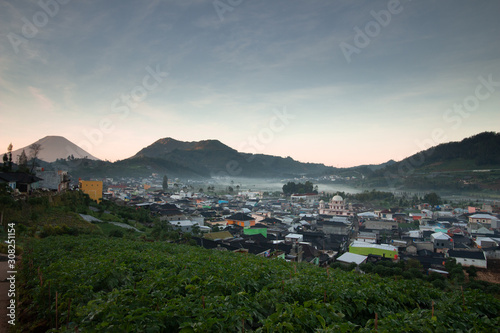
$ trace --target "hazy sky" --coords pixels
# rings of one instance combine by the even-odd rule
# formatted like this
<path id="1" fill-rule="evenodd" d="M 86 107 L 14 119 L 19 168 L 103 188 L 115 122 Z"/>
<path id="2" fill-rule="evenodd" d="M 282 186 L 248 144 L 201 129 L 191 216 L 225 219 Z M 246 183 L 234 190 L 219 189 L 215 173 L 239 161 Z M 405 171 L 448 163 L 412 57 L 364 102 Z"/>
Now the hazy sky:
<path id="1" fill-rule="evenodd" d="M 47 135 L 62 135 L 97 157 L 114 161 L 129 157 L 160 138 L 169 137 L 185 141 L 216 139 L 240 151 L 286 156 L 305 162 L 318 162 L 340 167 L 380 163 L 393 159 L 399 160 L 434 144 L 459 140 L 486 130 L 500 130 L 500 1 L 441 0 L 437 1 L 218 0 L 138 1 L 0 0 L 0 150 L 5 150 L 10 141 L 16 150 Z"/>

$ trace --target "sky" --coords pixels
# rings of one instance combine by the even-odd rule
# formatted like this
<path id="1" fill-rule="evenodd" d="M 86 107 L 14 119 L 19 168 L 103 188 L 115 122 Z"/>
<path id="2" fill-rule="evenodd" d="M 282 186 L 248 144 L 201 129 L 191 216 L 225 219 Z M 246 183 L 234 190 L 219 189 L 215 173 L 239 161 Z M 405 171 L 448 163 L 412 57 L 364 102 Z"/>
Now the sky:
<path id="1" fill-rule="evenodd" d="M 481 132 L 500 130 L 500 1 L 443 0 L 439 1 L 257 0 L 99 1 L 95 0 L 0 0 L 0 151 L 12 143 L 16 150 L 48 135 L 64 136 L 96 157 L 112 161 L 128 158 L 160 138 L 169 137 L 184 141 L 216 139 L 241 152 L 270 154 L 338 167 L 383 163 L 391 159 L 398 160 L 440 143 L 460 140 Z"/>

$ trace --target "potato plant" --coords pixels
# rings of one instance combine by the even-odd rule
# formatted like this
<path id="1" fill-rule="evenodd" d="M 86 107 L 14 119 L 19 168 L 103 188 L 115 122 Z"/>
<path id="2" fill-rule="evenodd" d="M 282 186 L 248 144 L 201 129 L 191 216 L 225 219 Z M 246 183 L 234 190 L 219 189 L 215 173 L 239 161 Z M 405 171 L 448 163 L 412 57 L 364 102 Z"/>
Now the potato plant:
<path id="1" fill-rule="evenodd" d="M 88 236 L 56 236 L 32 241 L 25 246 L 20 273 L 22 306 L 25 310 L 20 316 L 22 331 L 75 332 L 76 328 L 81 332 L 364 332 L 372 331 L 385 332 L 495 332 L 500 326 L 500 301 L 484 293 L 466 290 L 443 291 L 422 280 L 396 280 L 375 275 L 365 275 L 333 269 L 327 270 L 313 265 L 289 263 L 279 259 L 272 260 L 259 257 L 161 242 L 146 242 L 86 235 Z"/>

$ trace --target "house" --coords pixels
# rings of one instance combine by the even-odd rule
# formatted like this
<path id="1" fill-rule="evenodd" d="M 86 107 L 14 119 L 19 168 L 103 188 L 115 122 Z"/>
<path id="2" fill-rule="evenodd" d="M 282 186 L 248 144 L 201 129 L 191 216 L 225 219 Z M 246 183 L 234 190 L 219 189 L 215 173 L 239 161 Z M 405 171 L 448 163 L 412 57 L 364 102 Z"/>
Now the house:
<path id="1" fill-rule="evenodd" d="M 482 249 L 490 248 L 494 248 L 499 246 L 500 245 L 500 241 L 494 239 L 490 237 L 477 237 L 475 242 L 478 248 L 484 248 Z"/>
<path id="2" fill-rule="evenodd" d="M 410 213 L 409 216 L 415 221 L 419 221 L 423 219 L 423 218 L 427 216 L 426 215 L 422 213 Z"/>
<path id="3" fill-rule="evenodd" d="M 368 256 L 356 254 L 354 253 L 346 252 L 336 259 L 336 261 L 345 264 L 349 264 L 354 263 L 359 266 L 360 264 L 365 263 L 368 257 Z"/>
<path id="4" fill-rule="evenodd" d="M 35 176 L 28 173 L 14 172 L 0 172 L 0 183 L 6 184 L 14 190 L 17 190 L 22 193 L 27 193 L 34 189 L 38 187 L 38 182 L 42 180 L 41 178 Z"/>
<path id="5" fill-rule="evenodd" d="M 288 243 L 296 243 L 303 242 L 303 236 L 304 235 L 291 233 L 285 236 L 285 242 Z"/>
<path id="6" fill-rule="evenodd" d="M 399 223 L 405 223 L 407 220 L 407 215 L 404 213 L 393 213 L 392 215 L 392 219 Z"/>
<path id="7" fill-rule="evenodd" d="M 319 195 L 316 193 L 304 193 L 302 194 L 292 194 L 291 197 L 291 201 L 301 201 L 311 203 L 319 199 Z"/>
<path id="8" fill-rule="evenodd" d="M 397 248 L 391 245 L 385 244 L 374 244 L 354 241 L 349 247 L 349 252 L 362 255 L 377 255 L 381 256 L 385 258 L 389 258 L 398 259 L 398 252 Z"/>
<path id="9" fill-rule="evenodd" d="M 382 221 L 378 220 L 380 221 L 366 221 L 362 224 L 364 225 L 366 229 L 375 230 L 390 230 L 397 229 L 398 227 L 398 223 L 394 221 Z"/>
<path id="10" fill-rule="evenodd" d="M 169 221 L 169 222 L 172 226 L 173 227 L 182 231 L 183 232 L 193 232 L 197 227 L 200 232 L 206 232 L 206 233 L 211 231 L 210 227 L 205 226 L 201 226 L 196 222 L 194 222 L 190 220 L 172 220 L 174 221 Z"/>
<path id="11" fill-rule="evenodd" d="M 356 215 L 361 219 L 374 219 L 378 218 L 378 215 L 373 212 L 363 212 Z"/>
<path id="12" fill-rule="evenodd" d="M 386 209 L 379 212 L 379 218 L 381 218 L 383 220 L 393 220 L 393 213 L 389 210 Z"/>
<path id="13" fill-rule="evenodd" d="M 481 250 L 477 251 L 457 250 L 449 250 L 447 256 L 453 258 L 464 267 L 473 266 L 480 268 L 487 268 L 487 259 L 484 252 Z"/>
<path id="14" fill-rule="evenodd" d="M 437 252 L 445 252 L 449 249 L 453 249 L 453 239 L 448 235 L 442 232 L 438 232 L 431 234 L 431 240 L 434 246 L 434 251 Z"/>
<path id="15" fill-rule="evenodd" d="M 479 213 L 478 214 L 474 214 L 470 216 L 469 217 L 469 230 L 472 230 L 479 229 L 481 226 L 490 227 L 493 221 L 497 222 L 497 218 L 494 216 L 489 214 Z"/>
<path id="16" fill-rule="evenodd" d="M 377 233 L 373 232 L 359 232 L 357 237 L 356 240 L 358 241 L 370 243 L 377 243 L 378 238 L 379 238 Z"/>
<path id="17" fill-rule="evenodd" d="M 90 198 L 98 203 L 102 200 L 103 190 L 103 182 L 101 181 L 91 181 L 79 180 L 79 186 L 80 190 L 86 194 L 88 194 Z"/>
<path id="18" fill-rule="evenodd" d="M 352 229 L 352 226 L 343 222 L 335 221 L 324 221 L 318 224 L 322 229 L 325 234 L 344 235 L 349 235 Z"/>
<path id="19" fill-rule="evenodd" d="M 234 237 L 230 232 L 226 231 L 221 231 L 219 232 L 214 232 L 203 235 L 204 240 L 205 239 L 216 240 L 223 240 L 235 238 Z"/>
<path id="20" fill-rule="evenodd" d="M 36 171 L 37 177 L 41 178 L 39 185 L 40 188 L 45 188 L 50 190 L 54 190 L 60 192 L 68 189 L 70 180 L 67 171 L 62 171 L 46 170 L 42 169 Z"/>
<path id="21" fill-rule="evenodd" d="M 406 251 L 404 251 L 408 254 L 411 254 L 416 255 L 418 250 L 417 246 L 416 245 L 412 243 L 413 244 L 411 244 L 406 247 Z"/>
<path id="22" fill-rule="evenodd" d="M 245 228 L 249 228 L 255 226 L 256 221 L 254 220 L 256 219 L 243 213 L 236 213 L 226 218 L 227 225 L 236 225 Z"/>

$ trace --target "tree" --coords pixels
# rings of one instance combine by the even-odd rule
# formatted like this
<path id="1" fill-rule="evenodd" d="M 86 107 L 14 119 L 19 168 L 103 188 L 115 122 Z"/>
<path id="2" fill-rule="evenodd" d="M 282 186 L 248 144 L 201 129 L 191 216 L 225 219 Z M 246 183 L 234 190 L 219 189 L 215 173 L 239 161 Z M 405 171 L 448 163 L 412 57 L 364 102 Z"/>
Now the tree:
<path id="1" fill-rule="evenodd" d="M 27 166 L 28 162 L 27 156 L 24 149 L 23 150 L 20 155 L 19 154 L 18 161 L 19 169 L 23 171 L 27 170 Z"/>
<path id="2" fill-rule="evenodd" d="M 8 171 L 8 158 L 7 154 L 4 154 L 3 157 L 3 165 L 2 170 L 4 171 Z"/>
<path id="3" fill-rule="evenodd" d="M 318 192 L 314 192 L 314 186 L 312 182 L 308 181 L 305 182 L 307 183 L 299 183 L 297 184 L 293 182 L 289 182 L 282 187 L 283 193 L 286 195 L 290 195 L 296 193 L 316 193 Z"/>
<path id="4" fill-rule="evenodd" d="M 32 163 L 30 172 L 33 173 L 34 169 L 36 165 L 36 159 L 37 159 L 40 152 L 43 149 L 41 144 L 35 143 L 34 143 L 29 146 L 30 152 L 30 157 L 32 161 Z"/>
<path id="5" fill-rule="evenodd" d="M 437 193 L 433 192 L 431 193 L 427 193 L 424 197 L 424 201 L 432 206 L 434 206 L 438 205 L 442 203 L 442 201 L 440 197 Z"/>
<path id="6" fill-rule="evenodd" d="M 13 146 L 11 142 L 8 147 L 8 171 L 11 171 L 12 169 L 12 152 Z"/>
<path id="7" fill-rule="evenodd" d="M 165 174 L 163 177 L 163 180 L 162 187 L 164 191 L 167 191 L 168 187 L 168 178 Z"/>

